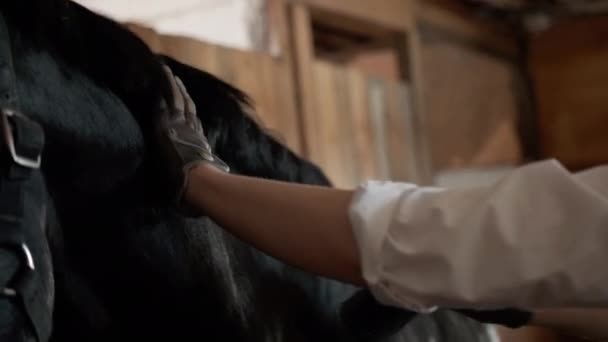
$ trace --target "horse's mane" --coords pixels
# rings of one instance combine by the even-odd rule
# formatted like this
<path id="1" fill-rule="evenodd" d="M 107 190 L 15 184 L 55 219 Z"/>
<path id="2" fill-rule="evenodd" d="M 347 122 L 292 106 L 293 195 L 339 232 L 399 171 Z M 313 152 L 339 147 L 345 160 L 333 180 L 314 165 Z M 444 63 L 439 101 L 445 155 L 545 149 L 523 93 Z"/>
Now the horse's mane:
<path id="1" fill-rule="evenodd" d="M 143 139 L 148 164 L 146 168 L 147 173 L 157 185 L 159 175 L 153 175 L 158 164 L 153 125 L 161 100 L 171 101 L 167 80 L 159 62 L 159 57 L 152 52 L 144 42 L 113 21 L 91 12 L 79 4 L 64 0 L 34 0 L 22 1 L 13 0 L 1 3 L 0 8 L 27 39 L 40 49 L 48 51 L 67 64 L 71 70 L 78 70 L 101 88 L 109 90 L 121 100 L 138 123 Z M 207 131 L 209 140 L 216 150 L 235 170 L 251 175 L 320 184 L 328 184 L 328 180 L 317 167 L 299 158 L 267 134 L 254 120 L 242 113 L 253 112 L 250 99 L 245 93 L 209 74 L 189 67 L 166 57 L 170 66 L 181 70 L 181 76 L 189 87 L 195 102 L 205 104 L 199 108 L 199 115 Z"/>

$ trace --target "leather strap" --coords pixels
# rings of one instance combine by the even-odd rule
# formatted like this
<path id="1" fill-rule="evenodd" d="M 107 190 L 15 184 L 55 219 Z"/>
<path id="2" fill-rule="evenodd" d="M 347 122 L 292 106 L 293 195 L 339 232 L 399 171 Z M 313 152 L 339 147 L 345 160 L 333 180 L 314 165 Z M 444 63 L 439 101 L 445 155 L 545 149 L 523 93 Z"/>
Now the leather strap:
<path id="1" fill-rule="evenodd" d="M 14 68 L 10 33 L 4 16 L 0 11 L 0 124 L 1 128 L 0 155 L 2 159 L 0 178 L 0 248 L 11 251 L 20 258 L 20 266 L 17 273 L 12 276 L 9 284 L 0 284 L 0 295 L 14 303 L 24 312 L 27 319 L 25 330 L 19 334 L 24 341 L 33 338 L 40 342 L 47 341 L 50 336 L 52 320 L 51 313 L 41 290 L 42 282 L 35 264 L 35 257 L 31 252 L 27 242 L 36 239 L 46 239 L 40 222 L 46 198 L 39 170 L 40 158 L 44 145 L 44 136 L 42 128 L 36 123 L 18 112 L 20 106 L 17 91 L 16 75 Z"/>

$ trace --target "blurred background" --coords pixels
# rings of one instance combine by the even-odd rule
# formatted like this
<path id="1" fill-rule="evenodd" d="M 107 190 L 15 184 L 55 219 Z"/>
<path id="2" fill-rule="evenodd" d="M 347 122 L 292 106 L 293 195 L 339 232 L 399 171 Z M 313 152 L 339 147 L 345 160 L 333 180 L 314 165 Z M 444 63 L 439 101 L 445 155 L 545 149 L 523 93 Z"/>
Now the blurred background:
<path id="1" fill-rule="evenodd" d="M 494 181 L 516 166 L 541 159 L 556 158 L 573 172 L 608 162 L 608 0 L 151 0 L 79 0 L 83 5 L 126 24 L 157 51 L 214 74 L 248 92 L 256 103 L 256 119 L 280 140 L 301 155 L 319 164 L 338 187 L 353 187 L 366 178 L 407 181 L 430 185 L 453 186 L 481 184 Z M 550 332 L 529 329 L 520 331 L 500 331 L 503 341 L 558 341 Z"/>

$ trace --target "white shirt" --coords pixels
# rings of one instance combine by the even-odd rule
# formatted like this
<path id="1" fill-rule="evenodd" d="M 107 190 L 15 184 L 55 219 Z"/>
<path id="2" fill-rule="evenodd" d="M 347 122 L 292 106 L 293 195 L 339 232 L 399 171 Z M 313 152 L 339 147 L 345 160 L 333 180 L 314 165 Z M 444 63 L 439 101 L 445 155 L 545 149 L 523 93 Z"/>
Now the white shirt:
<path id="1" fill-rule="evenodd" d="M 545 161 L 517 169 L 493 186 L 457 189 L 430 188 L 401 183 L 368 182 L 359 189 L 351 207 L 351 218 L 362 261 L 363 277 L 378 300 L 388 305 L 399 306 L 421 312 L 431 311 L 436 307 L 490 309 L 508 308 L 535 309 L 558 307 L 608 307 L 608 167 L 600 167 L 575 175 L 571 174 L 556 161 Z"/>

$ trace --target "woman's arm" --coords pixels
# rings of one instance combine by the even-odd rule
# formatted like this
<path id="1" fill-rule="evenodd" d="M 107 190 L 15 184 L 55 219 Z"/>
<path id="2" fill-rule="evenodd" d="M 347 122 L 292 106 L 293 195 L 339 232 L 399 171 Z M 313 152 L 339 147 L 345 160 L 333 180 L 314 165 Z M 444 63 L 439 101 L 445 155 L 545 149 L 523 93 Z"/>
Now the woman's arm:
<path id="1" fill-rule="evenodd" d="M 190 171 L 190 182 L 185 193 L 185 200 L 210 216 L 229 231 L 263 251 L 279 259 L 313 273 L 358 285 L 363 285 L 359 258 L 349 218 L 348 211 L 354 192 L 321 187 L 279 182 L 224 173 L 209 164 L 201 164 Z"/>
<path id="2" fill-rule="evenodd" d="M 280 259 L 313 273 L 363 286 L 365 283 L 361 275 L 360 262 L 348 215 L 354 192 L 317 187 L 297 185 L 227 174 L 219 171 L 211 165 L 203 164 L 191 170 L 190 182 L 185 195 L 188 202 L 196 205 L 207 212 L 221 225 L 243 240 L 253 243 L 256 247 Z M 608 339 L 608 309 L 552 309 L 535 311 L 530 325 L 551 329 L 569 336 L 590 338 L 594 340 Z"/>
<path id="3" fill-rule="evenodd" d="M 168 181 L 175 187 L 175 198 L 179 205 L 185 204 L 203 212 L 234 234 L 272 256 L 310 272 L 363 286 L 357 251 L 348 215 L 348 209 L 353 196 L 353 192 L 240 176 L 227 173 L 227 166 L 213 154 L 196 111 L 196 107 L 182 82 L 174 76 L 169 67 L 164 67 L 173 92 L 173 104 L 163 104 L 157 123 L 157 131 L 160 144 L 165 155 L 165 164 L 171 177 Z"/>
<path id="4" fill-rule="evenodd" d="M 207 141 L 193 104 L 181 82 L 172 84 L 177 102 L 163 114 L 159 123 L 160 143 L 165 147 L 167 166 L 173 175 L 178 198 L 201 210 L 237 236 L 279 259 L 314 273 L 362 285 L 366 284 L 383 303 L 421 311 L 437 306 L 455 308 L 498 308 L 579 307 L 608 305 L 608 273 L 604 271 L 608 252 L 608 169 L 604 168 L 573 176 L 557 162 L 547 162 L 521 167 L 497 184 L 487 187 L 456 189 L 435 189 L 400 183 L 372 183 L 356 192 L 306 186 L 226 174 L 214 168 L 225 166 L 216 160 Z"/>

